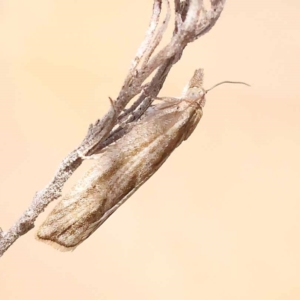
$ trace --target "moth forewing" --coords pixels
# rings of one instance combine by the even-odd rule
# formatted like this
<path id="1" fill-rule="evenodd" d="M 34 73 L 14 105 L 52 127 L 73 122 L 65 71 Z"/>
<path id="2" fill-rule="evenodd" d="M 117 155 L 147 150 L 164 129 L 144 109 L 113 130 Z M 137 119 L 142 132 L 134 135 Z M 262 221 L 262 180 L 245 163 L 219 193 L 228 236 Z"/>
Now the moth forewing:
<path id="1" fill-rule="evenodd" d="M 188 138 L 197 125 L 202 116 L 201 102 L 204 96 L 203 92 L 199 90 L 198 98 L 194 94 L 188 99 L 175 99 L 155 105 L 144 116 L 131 130 L 114 144 L 110 146 L 101 154 L 92 167 L 75 185 L 68 194 L 63 197 L 38 230 L 37 235 L 38 239 L 54 244 L 63 250 L 72 250 L 86 239 L 122 204 L 145 182 L 153 175 L 182 141 Z"/>

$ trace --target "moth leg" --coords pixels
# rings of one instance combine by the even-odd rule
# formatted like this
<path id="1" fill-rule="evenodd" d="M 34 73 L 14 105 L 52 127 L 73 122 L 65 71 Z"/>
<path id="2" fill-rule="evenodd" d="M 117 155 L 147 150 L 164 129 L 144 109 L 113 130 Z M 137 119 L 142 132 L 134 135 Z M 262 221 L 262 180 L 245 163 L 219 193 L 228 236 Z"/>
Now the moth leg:
<path id="1" fill-rule="evenodd" d="M 168 102 L 173 102 L 175 100 L 177 101 L 181 99 L 173 97 L 153 97 L 154 100 L 158 100 Z"/>

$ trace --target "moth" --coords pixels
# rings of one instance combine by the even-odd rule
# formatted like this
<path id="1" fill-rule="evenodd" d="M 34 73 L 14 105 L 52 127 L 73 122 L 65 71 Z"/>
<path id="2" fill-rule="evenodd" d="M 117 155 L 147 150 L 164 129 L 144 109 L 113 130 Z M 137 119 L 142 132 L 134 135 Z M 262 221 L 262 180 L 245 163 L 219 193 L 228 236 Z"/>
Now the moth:
<path id="1" fill-rule="evenodd" d="M 37 233 L 37 238 L 56 246 L 61 250 L 73 250 L 94 232 L 144 183 L 158 170 L 170 155 L 183 141 L 187 140 L 196 127 L 202 117 L 206 91 L 202 88 L 203 70 L 198 68 L 187 86 L 181 98 L 157 98 L 163 101 L 151 106 L 131 130 L 113 144 L 107 147 L 104 152 L 99 154 L 92 167 L 59 202 L 39 229 Z"/>

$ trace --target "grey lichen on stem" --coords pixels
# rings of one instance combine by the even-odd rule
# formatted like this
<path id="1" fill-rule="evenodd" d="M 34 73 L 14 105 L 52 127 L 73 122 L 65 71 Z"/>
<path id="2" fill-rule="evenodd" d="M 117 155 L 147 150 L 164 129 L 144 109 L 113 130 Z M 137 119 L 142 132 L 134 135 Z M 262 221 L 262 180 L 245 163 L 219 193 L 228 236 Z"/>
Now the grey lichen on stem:
<path id="1" fill-rule="evenodd" d="M 61 196 L 63 186 L 82 162 L 82 155 L 90 155 L 98 152 L 127 133 L 123 125 L 132 126 L 141 117 L 151 104 L 153 100 L 159 93 L 173 65 L 179 61 L 186 46 L 210 30 L 215 24 L 224 8 L 225 0 L 210 0 L 210 8 L 206 10 L 202 0 L 174 0 L 174 9 L 175 21 L 173 34 L 168 44 L 155 54 L 154 53 L 160 43 L 170 21 L 171 7 L 169 0 L 154 0 L 152 15 L 145 39 L 141 44 L 132 62 L 119 94 L 106 114 L 89 127 L 87 134 L 79 146 L 74 149 L 60 164 L 53 178 L 44 189 L 36 193 L 31 204 L 16 222 L 6 231 L 0 230 L 0 257 L 20 237 L 32 229 L 37 218 L 44 210 L 48 204 Z M 166 7 L 166 15 L 161 23 L 160 20 L 163 5 Z M 138 95 L 138 99 L 127 109 L 128 102 Z M 156 71 L 150 82 L 146 80 Z"/>

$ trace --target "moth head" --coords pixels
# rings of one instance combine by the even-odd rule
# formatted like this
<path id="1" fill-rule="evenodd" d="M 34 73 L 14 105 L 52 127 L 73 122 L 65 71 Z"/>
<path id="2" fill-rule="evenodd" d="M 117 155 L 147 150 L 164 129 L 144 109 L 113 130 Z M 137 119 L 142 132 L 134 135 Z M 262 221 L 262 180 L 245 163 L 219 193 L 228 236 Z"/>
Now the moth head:
<path id="1" fill-rule="evenodd" d="M 188 87 L 190 88 L 185 92 L 184 97 L 188 102 L 193 102 L 197 103 L 202 109 L 204 107 L 205 101 L 206 90 L 201 87 L 197 87 L 196 86 L 192 87 Z"/>
<path id="2" fill-rule="evenodd" d="M 189 87 L 189 89 L 185 91 L 184 96 L 181 98 L 184 99 L 188 102 L 193 103 L 197 103 L 197 106 L 198 104 L 200 108 L 203 108 L 205 103 L 205 96 L 207 92 L 204 88 L 195 86 L 191 87 Z"/>
<path id="3" fill-rule="evenodd" d="M 205 96 L 206 92 L 206 90 L 204 88 L 200 87 L 193 87 L 191 88 L 190 88 L 187 94 L 188 97 L 191 98 L 199 98 Z"/>

